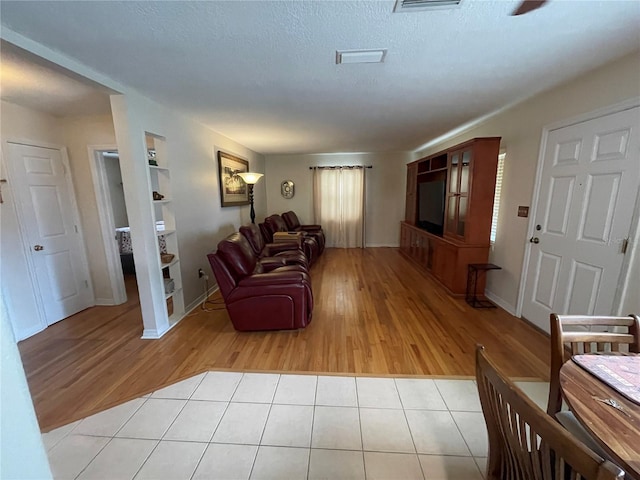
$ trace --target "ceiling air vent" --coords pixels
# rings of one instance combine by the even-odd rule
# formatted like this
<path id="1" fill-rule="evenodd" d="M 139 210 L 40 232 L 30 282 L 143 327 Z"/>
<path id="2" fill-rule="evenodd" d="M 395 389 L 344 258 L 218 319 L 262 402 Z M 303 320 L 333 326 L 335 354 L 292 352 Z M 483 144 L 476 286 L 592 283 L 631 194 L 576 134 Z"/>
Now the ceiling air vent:
<path id="1" fill-rule="evenodd" d="M 450 9 L 459 7 L 462 0 L 396 0 L 394 12 L 408 12 L 430 10 Z"/>
<path id="2" fill-rule="evenodd" d="M 374 50 L 348 50 L 336 51 L 336 64 L 374 63 L 383 63 L 388 49 L 376 49 Z"/>

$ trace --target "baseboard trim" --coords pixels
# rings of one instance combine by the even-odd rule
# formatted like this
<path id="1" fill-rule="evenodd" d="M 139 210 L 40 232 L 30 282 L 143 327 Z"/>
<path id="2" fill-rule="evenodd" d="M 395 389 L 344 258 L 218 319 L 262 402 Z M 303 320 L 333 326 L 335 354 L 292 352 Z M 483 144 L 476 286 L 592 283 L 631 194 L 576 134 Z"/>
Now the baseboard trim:
<path id="1" fill-rule="evenodd" d="M 110 299 L 106 298 L 95 298 L 95 305 L 98 306 L 113 306 L 117 304 L 113 298 Z"/>
<path id="2" fill-rule="evenodd" d="M 210 288 L 206 296 L 204 293 L 194 301 L 189 304 L 184 314 L 176 320 L 169 324 L 169 326 L 164 330 L 160 332 L 156 329 L 144 329 L 141 339 L 158 339 L 165 335 L 169 331 L 175 327 L 180 321 L 186 317 L 201 304 L 202 304 L 205 299 L 210 297 L 214 293 L 219 290 L 217 285 L 214 287 Z"/>
<path id="3" fill-rule="evenodd" d="M 37 327 L 22 331 L 14 332 L 13 331 L 16 343 L 27 339 L 38 333 L 44 331 L 49 326 L 45 326 L 38 325 Z M 13 329 L 13 324 L 12 327 Z"/>
<path id="4" fill-rule="evenodd" d="M 202 294 L 195 300 L 189 304 L 186 308 L 186 315 L 188 315 L 194 310 L 198 307 L 208 298 L 214 293 L 218 291 L 219 287 L 216 285 L 211 287 L 206 294 Z"/>
<path id="5" fill-rule="evenodd" d="M 367 243 L 364 248 L 399 248 L 399 243 L 388 244 L 384 243 Z"/>
<path id="6" fill-rule="evenodd" d="M 485 296 L 494 303 L 512 315 L 517 317 L 516 312 L 516 308 L 508 302 L 503 299 L 491 291 L 485 290 Z"/>

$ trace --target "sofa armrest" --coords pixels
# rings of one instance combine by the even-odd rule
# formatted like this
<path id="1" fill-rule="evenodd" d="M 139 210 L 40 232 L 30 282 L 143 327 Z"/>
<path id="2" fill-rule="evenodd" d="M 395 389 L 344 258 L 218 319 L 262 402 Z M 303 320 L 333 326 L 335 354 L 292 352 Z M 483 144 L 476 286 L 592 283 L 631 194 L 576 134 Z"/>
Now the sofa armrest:
<path id="1" fill-rule="evenodd" d="M 238 282 L 238 287 L 256 287 L 274 285 L 284 285 L 310 283 L 310 279 L 306 272 L 299 270 L 290 269 L 290 267 L 284 267 L 288 269 L 268 273 L 249 275 Z"/>
<path id="2" fill-rule="evenodd" d="M 265 273 L 270 272 L 277 268 L 282 267 L 286 265 L 286 260 L 281 257 L 276 257 L 269 256 L 259 259 L 258 261 Z"/>
<path id="3" fill-rule="evenodd" d="M 313 231 L 322 230 L 322 229 L 321 225 L 311 224 L 307 225 L 301 225 L 299 228 L 304 231 Z"/>
<path id="4" fill-rule="evenodd" d="M 287 243 L 284 242 L 280 243 L 270 243 L 265 246 L 264 252 L 265 256 L 272 256 L 278 253 L 281 253 L 287 251 L 297 251 L 301 250 L 297 242 L 293 242 Z"/>

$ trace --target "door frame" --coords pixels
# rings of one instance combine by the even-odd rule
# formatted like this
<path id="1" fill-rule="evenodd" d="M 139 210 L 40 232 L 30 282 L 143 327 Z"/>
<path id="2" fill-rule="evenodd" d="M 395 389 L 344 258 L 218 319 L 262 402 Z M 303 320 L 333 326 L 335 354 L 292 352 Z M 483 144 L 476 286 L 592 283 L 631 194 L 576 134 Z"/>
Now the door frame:
<path id="1" fill-rule="evenodd" d="M 549 132 L 608 115 L 622 112 L 640 106 L 640 97 L 633 97 L 621 102 L 545 125 L 542 130 L 534 187 L 532 197 L 526 238 L 530 238 L 535 232 L 535 221 L 541 186 L 542 171 Z M 640 240 L 638 238 L 639 228 L 638 213 L 640 213 L 640 192 L 636 197 L 634 207 L 634 215 L 630 226 L 629 237 L 634 240 L 629 245 L 629 249 L 623 259 L 622 266 L 614 298 L 615 311 L 611 312 L 612 315 L 621 315 L 622 300 L 626 295 L 630 278 L 630 267 L 631 259 L 636 255 L 635 251 Z M 521 318 L 523 308 L 526 283 L 531 254 L 531 244 L 526 240 L 516 308 L 516 316 Z"/>
<path id="2" fill-rule="evenodd" d="M 127 299 L 126 290 L 119 252 L 115 244 L 105 232 L 112 232 L 115 236 L 115 224 L 111 207 L 111 201 L 107 185 L 107 180 L 102 152 L 110 150 L 118 150 L 118 146 L 114 144 L 108 145 L 88 145 L 88 155 L 94 187 L 98 214 L 107 266 L 107 271 L 114 300 L 108 302 L 101 300 L 100 305 L 117 305 L 125 303 Z"/>
<path id="3" fill-rule="evenodd" d="M 15 181 L 17 177 L 14 171 L 15 166 L 13 160 L 8 156 L 9 144 L 15 144 L 56 150 L 60 152 L 63 166 L 66 188 L 71 193 L 70 198 L 73 220 L 77 227 L 80 244 L 80 261 L 87 274 L 87 279 L 89 291 L 89 306 L 95 306 L 95 296 L 88 259 L 85 240 L 70 167 L 67 146 L 41 141 L 36 141 L 19 137 L 2 138 L 2 144 L 4 152 L 4 160 L 7 178 L 13 187 L 17 186 Z M 19 230 L 19 234 L 28 270 L 28 275 L 36 301 L 36 305 L 40 318 L 40 323 L 44 329 L 50 326 L 46 320 L 45 309 L 41 291 L 37 279 L 36 270 L 31 253 L 31 246 L 29 242 L 24 217 L 23 207 L 13 194 L 13 204 Z"/>

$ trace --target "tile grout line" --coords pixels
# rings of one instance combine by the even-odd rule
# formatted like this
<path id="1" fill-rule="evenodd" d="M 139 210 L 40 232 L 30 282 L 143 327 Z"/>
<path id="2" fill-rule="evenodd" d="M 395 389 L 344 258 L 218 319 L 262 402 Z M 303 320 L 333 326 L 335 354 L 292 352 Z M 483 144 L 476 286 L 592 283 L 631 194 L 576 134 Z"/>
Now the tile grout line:
<path id="1" fill-rule="evenodd" d="M 194 477 L 206 453 L 209 449 L 212 442 L 214 436 L 227 411 L 233 397 L 245 373 L 243 373 L 230 396 L 226 406 L 222 414 L 218 423 L 214 429 L 207 444 L 190 477 L 190 480 Z M 196 391 L 199 387 L 206 377 L 211 371 L 209 371 L 201 381 L 197 388 L 191 393 L 190 399 L 192 398 Z"/>
<path id="2" fill-rule="evenodd" d="M 109 444 L 116 438 L 115 436 L 131 419 L 142 407 L 147 401 L 148 401 L 149 397 L 139 397 L 145 399 L 140 405 L 140 406 L 133 411 L 116 431 L 112 436 L 102 438 L 109 438 L 109 440 L 91 459 L 74 478 L 77 480 L 88 467 Z M 76 426 L 73 430 L 75 430 Z"/>
<path id="3" fill-rule="evenodd" d="M 166 399 L 156 398 L 156 400 L 165 400 L 184 401 L 184 403 L 177 414 L 164 431 L 161 435 L 154 447 L 144 460 L 131 479 L 135 478 L 142 469 L 162 441 L 164 437 L 176 421 L 177 419 L 185 408 L 189 401 L 189 399 Z M 132 439 L 140 439 L 135 437 Z M 152 398 L 149 396 L 148 400 Z M 146 438 L 141 440 L 147 440 Z M 122 438 L 121 436 L 117 438 Z"/>
<path id="4" fill-rule="evenodd" d="M 313 410 L 311 427 L 311 431 L 309 445 L 309 453 L 307 465 L 307 472 L 306 476 L 307 480 L 309 480 L 310 472 L 310 464 L 311 450 L 313 447 L 313 434 L 315 422 L 315 418 L 317 397 L 318 392 L 319 376 L 317 375 L 315 376 L 316 380 L 313 404 Z"/>
<path id="5" fill-rule="evenodd" d="M 458 423 L 452 413 L 452 412 L 456 412 L 459 410 L 451 410 L 445 399 L 445 403 L 448 409 L 449 414 L 453 421 L 455 426 L 463 440 L 463 441 L 469 452 L 476 468 L 480 473 L 480 477 L 484 479 L 484 475 L 480 469 L 474 457 L 470 447 L 459 426 Z M 459 412 L 466 413 L 476 413 L 478 412 L 461 411 Z M 433 383 L 436 383 L 436 388 L 438 388 L 436 382 Z M 475 384 L 477 390 L 477 384 L 473 383 Z M 444 395 L 443 398 L 444 400 Z"/>
<path id="6" fill-rule="evenodd" d="M 397 384 L 397 380 L 398 379 L 394 378 L 394 385 L 396 389 L 402 408 L 403 415 L 407 424 L 407 427 L 410 433 L 411 438 L 414 446 L 415 454 L 423 479 L 427 479 L 425 473 L 421 463 L 415 442 L 414 435 L 411 429 L 404 406 Z"/>
<path id="7" fill-rule="evenodd" d="M 263 427 L 262 432 L 258 441 L 258 445 L 256 449 L 256 453 L 251 468 L 248 479 L 250 479 L 252 475 L 254 470 L 257 457 L 260 451 L 260 447 L 262 446 L 262 439 L 268 422 L 275 397 L 280 381 L 282 374 L 278 374 L 278 379 L 271 399 L 271 403 L 269 403 L 269 410 L 266 417 L 264 426 Z M 244 373 L 243 376 L 244 379 Z"/>
<path id="8" fill-rule="evenodd" d="M 358 415 L 358 420 L 360 433 L 361 445 L 361 450 L 362 458 L 365 480 L 367 479 L 367 472 L 365 460 L 364 455 L 364 441 L 362 429 L 362 422 L 360 412 L 360 401 L 359 397 L 357 377 L 354 377 L 355 390 L 356 396 L 356 400 Z"/>
<path id="9" fill-rule="evenodd" d="M 187 399 L 157 398 L 159 397 L 154 398 L 157 400 L 182 400 L 185 402 L 184 404 L 176 416 L 162 434 L 160 438 L 154 447 L 150 452 L 132 477 L 133 480 L 137 476 L 153 454 L 157 449 L 165 436 L 185 408 L 193 394 L 197 389 L 200 385 L 206 376 L 206 373 L 200 380 L 191 393 Z M 147 398 L 147 401 L 153 398 L 152 395 L 156 392 L 152 392 Z M 174 385 L 181 382 L 176 382 Z M 133 437 L 134 440 L 138 438 Z M 123 438 L 122 436 L 117 438 Z M 146 401 L 143 403 L 147 403 Z M 125 424 L 129 422 L 127 421 Z"/>

